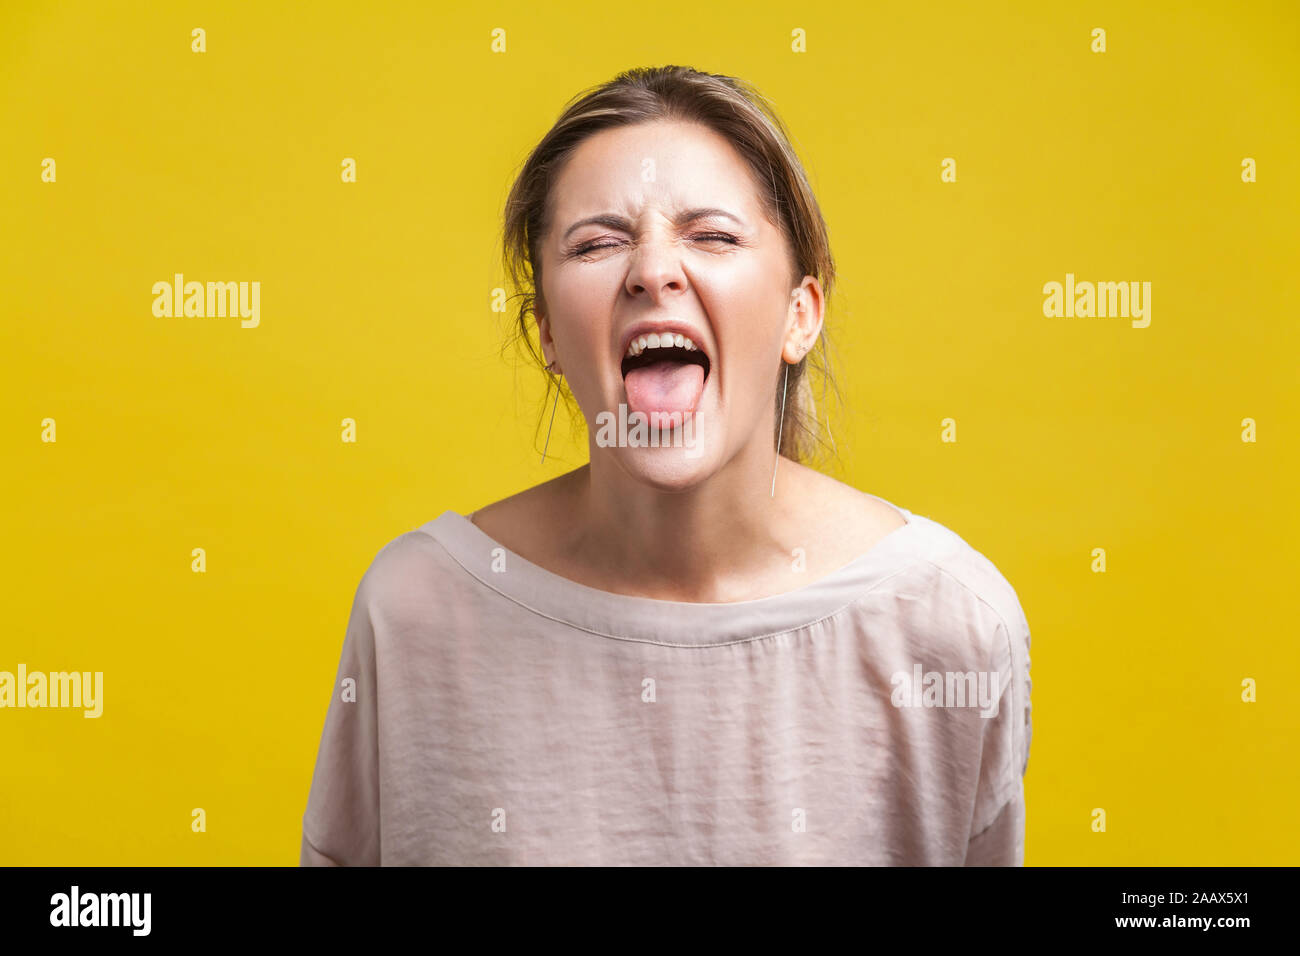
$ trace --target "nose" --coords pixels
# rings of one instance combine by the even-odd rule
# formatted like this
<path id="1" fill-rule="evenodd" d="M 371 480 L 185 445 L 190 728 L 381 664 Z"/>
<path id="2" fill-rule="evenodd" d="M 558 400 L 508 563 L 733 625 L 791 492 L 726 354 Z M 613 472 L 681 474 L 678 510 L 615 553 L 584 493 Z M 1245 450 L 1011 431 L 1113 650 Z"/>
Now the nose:
<path id="1" fill-rule="evenodd" d="M 639 241 L 631 258 L 625 287 L 632 296 L 646 296 L 656 304 L 668 297 L 677 295 L 685 291 L 688 285 L 681 261 L 681 252 L 669 236 L 650 236 Z"/>

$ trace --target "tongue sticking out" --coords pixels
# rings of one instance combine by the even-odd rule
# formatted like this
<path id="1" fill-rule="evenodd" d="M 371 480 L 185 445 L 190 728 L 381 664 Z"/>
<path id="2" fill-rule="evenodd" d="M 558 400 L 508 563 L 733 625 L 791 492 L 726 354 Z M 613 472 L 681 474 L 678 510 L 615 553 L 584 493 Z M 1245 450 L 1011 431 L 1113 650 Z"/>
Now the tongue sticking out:
<path id="1" fill-rule="evenodd" d="M 669 415 L 680 413 L 684 422 L 687 413 L 695 411 L 702 393 L 705 375 L 703 367 L 695 363 L 678 361 L 665 358 L 646 366 L 630 370 L 624 379 L 630 411 L 643 413 L 651 425 L 659 424 L 655 413 Z"/>

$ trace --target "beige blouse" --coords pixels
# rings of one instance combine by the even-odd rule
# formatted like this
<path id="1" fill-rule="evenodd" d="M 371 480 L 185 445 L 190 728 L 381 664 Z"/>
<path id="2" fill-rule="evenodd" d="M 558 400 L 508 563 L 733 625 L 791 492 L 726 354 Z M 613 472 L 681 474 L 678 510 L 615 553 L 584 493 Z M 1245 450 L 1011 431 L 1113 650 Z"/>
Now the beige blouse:
<path id="1" fill-rule="evenodd" d="M 898 507 L 906 521 L 845 567 L 786 594 L 735 603 L 693 604 L 620 595 L 591 588 L 549 572 L 503 547 L 453 510 L 389 542 L 376 556 L 357 587 L 303 817 L 301 865 L 1022 865 L 1025 810 L 1023 781 L 1031 735 L 1028 625 L 1014 590 L 991 562 L 940 523 Z"/>

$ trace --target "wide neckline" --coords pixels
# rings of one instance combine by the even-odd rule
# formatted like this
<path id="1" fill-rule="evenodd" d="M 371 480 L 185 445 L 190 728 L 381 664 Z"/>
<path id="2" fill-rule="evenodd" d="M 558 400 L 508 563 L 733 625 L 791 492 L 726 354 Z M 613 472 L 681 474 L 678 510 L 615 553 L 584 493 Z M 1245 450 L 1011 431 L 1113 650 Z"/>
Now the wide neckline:
<path id="1" fill-rule="evenodd" d="M 810 625 L 846 607 L 907 566 L 906 555 L 935 525 L 928 519 L 880 497 L 861 492 L 897 510 L 906 523 L 885 534 L 866 551 L 827 575 L 787 592 L 737 602 L 715 603 L 677 602 L 617 593 L 588 586 L 542 567 L 513 552 L 473 523 L 469 516 L 450 509 L 418 529 L 438 541 L 459 566 L 493 591 L 536 614 L 600 636 L 678 646 L 707 646 L 768 637 Z"/>

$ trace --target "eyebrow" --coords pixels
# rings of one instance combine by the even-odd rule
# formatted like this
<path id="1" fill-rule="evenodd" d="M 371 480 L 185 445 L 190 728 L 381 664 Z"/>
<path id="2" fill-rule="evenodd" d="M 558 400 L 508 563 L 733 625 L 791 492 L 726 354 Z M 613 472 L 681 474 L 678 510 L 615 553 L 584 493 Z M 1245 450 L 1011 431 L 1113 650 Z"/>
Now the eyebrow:
<path id="1" fill-rule="evenodd" d="M 675 220 L 674 224 L 679 228 L 702 218 L 725 218 L 733 221 L 743 228 L 747 224 L 737 216 L 723 209 L 714 207 L 702 207 L 683 211 Z M 579 220 L 566 229 L 562 239 L 567 239 L 572 232 L 585 225 L 602 225 L 631 232 L 633 224 L 626 218 L 613 213 L 604 213 Z"/>

